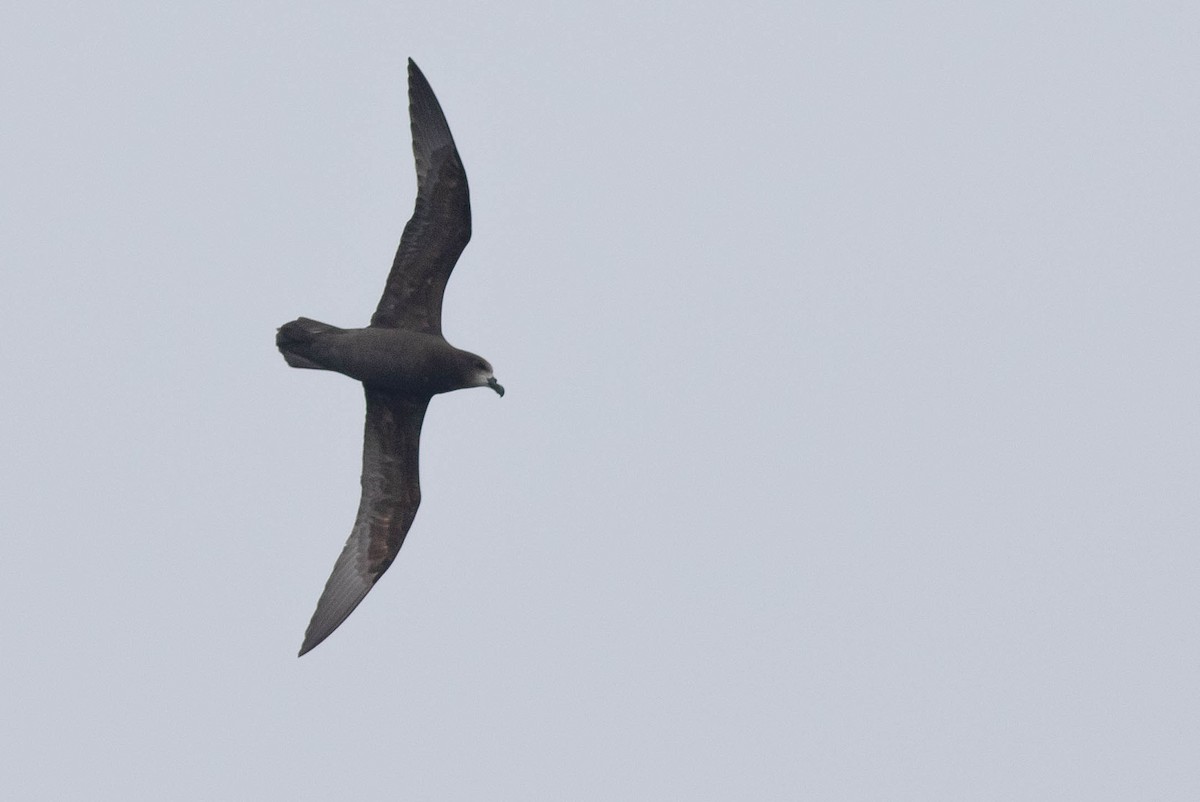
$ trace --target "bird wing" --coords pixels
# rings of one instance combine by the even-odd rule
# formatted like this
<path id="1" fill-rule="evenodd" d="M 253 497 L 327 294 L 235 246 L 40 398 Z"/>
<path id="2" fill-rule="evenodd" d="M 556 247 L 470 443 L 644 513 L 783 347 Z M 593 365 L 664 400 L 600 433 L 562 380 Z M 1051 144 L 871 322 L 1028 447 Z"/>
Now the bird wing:
<path id="1" fill-rule="evenodd" d="M 410 114 L 418 190 L 413 215 L 406 225 L 380 302 L 371 320 L 371 326 L 409 329 L 441 335 L 441 306 L 446 283 L 471 234 L 471 218 L 467 178 L 445 117 L 429 84 L 411 58 L 408 63 Z"/>
<path id="2" fill-rule="evenodd" d="M 300 654 L 305 654 L 325 639 L 348 617 L 394 560 L 414 519 L 420 500 L 418 465 L 420 431 L 429 399 L 412 397 L 366 387 L 366 418 L 364 440 L 361 501 L 354 526 L 329 578 L 307 630 Z"/>

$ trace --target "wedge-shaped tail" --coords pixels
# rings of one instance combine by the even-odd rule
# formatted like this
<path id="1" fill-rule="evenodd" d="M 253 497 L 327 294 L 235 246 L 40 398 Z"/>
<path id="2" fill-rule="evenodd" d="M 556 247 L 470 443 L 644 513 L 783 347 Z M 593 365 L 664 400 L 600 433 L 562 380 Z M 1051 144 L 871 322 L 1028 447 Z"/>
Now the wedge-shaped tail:
<path id="1" fill-rule="evenodd" d="M 276 344 L 288 364 L 293 367 L 324 370 L 329 369 L 312 359 L 312 347 L 321 335 L 344 331 L 337 327 L 302 317 L 281 326 L 277 331 Z"/>

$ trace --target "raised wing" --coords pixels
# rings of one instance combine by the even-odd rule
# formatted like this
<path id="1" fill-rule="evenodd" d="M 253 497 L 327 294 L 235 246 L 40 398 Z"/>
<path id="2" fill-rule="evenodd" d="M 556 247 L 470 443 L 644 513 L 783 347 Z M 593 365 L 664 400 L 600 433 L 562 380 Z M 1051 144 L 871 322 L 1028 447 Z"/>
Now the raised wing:
<path id="1" fill-rule="evenodd" d="M 327 583 L 308 628 L 299 655 L 304 655 L 331 634 L 353 611 L 394 560 L 414 519 L 420 500 L 418 464 L 420 432 L 428 401 L 372 389 L 366 389 L 366 419 L 364 441 L 361 501 L 353 529 Z"/>
<path id="2" fill-rule="evenodd" d="M 410 115 L 418 188 L 414 212 L 406 226 L 381 299 L 371 321 L 371 326 L 402 328 L 441 335 L 441 309 L 445 286 L 459 256 L 470 239 L 471 219 L 467 179 L 445 117 L 429 84 L 411 58 L 408 63 Z"/>

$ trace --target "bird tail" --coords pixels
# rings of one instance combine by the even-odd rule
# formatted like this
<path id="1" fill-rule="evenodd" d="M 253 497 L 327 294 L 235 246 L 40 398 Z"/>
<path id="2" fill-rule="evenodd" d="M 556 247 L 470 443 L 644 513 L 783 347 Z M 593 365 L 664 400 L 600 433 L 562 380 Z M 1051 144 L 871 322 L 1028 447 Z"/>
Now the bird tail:
<path id="1" fill-rule="evenodd" d="M 323 335 L 344 331 L 337 327 L 302 317 L 281 326 L 277 331 L 276 344 L 288 364 L 293 367 L 323 370 L 327 368 L 315 360 L 314 346 Z"/>

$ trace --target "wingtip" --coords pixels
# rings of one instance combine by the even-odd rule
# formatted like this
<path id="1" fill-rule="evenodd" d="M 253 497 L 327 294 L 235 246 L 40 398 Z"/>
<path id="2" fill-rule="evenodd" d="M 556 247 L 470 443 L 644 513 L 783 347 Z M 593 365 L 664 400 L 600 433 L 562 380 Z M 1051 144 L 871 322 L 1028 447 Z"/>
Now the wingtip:
<path id="1" fill-rule="evenodd" d="M 312 622 L 305 634 L 305 638 L 299 651 L 296 657 L 302 657 L 322 643 L 325 640 L 343 623 L 345 619 L 354 608 L 353 606 L 332 627 L 326 626 L 318 629 Z M 356 601 L 354 606 L 358 606 Z"/>
<path id="2" fill-rule="evenodd" d="M 318 637 L 311 632 L 306 632 L 305 638 L 299 651 L 296 657 L 302 657 L 319 645 L 334 631 L 332 629 L 325 632 Z"/>
<path id="3" fill-rule="evenodd" d="M 321 641 L 314 641 L 306 632 L 306 636 L 296 657 L 302 657 L 318 645 Z"/>

